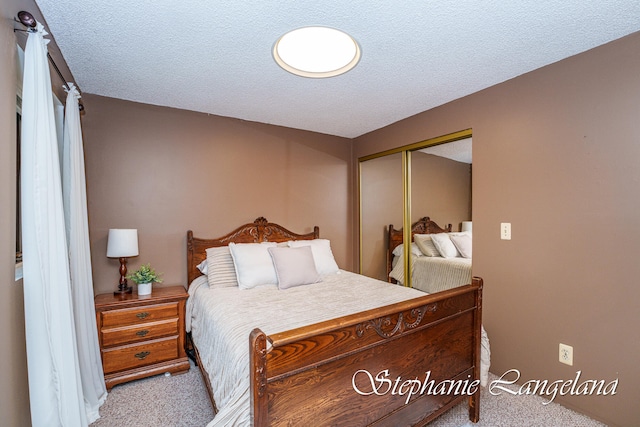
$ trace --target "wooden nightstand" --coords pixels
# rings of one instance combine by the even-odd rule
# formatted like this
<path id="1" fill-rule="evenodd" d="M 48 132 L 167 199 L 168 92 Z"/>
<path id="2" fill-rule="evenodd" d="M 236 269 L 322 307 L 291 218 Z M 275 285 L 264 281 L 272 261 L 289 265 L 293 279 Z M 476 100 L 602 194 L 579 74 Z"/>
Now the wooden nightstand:
<path id="1" fill-rule="evenodd" d="M 185 350 L 185 304 L 188 294 L 183 286 L 172 286 L 168 287 L 154 287 L 151 295 L 140 296 L 135 292 L 118 297 L 112 293 L 96 295 L 95 300 L 97 327 L 106 386 L 109 391 L 116 384 L 167 372 L 179 373 L 188 371 L 190 366 Z"/>

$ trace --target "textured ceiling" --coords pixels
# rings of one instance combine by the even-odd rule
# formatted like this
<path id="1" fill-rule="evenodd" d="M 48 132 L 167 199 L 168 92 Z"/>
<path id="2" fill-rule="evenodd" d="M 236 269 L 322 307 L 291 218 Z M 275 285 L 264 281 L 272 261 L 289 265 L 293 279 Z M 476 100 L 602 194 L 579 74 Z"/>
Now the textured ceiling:
<path id="1" fill-rule="evenodd" d="M 370 1 L 300 1 L 108 0 L 36 0 L 82 92 L 349 137 L 355 137 L 559 60 L 640 30 L 640 0 L 539 0 L 517 1 L 492 0 Z M 338 28 L 352 35 L 360 44 L 363 58 L 355 69 L 336 78 L 311 79 L 294 76 L 278 67 L 270 55 L 273 44 L 285 32 L 306 25 L 322 25 Z"/>

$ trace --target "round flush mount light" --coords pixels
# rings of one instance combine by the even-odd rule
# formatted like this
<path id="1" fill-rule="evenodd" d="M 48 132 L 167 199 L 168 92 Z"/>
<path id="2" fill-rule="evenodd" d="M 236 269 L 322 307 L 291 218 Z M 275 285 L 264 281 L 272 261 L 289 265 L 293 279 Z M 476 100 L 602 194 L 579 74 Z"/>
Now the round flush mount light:
<path id="1" fill-rule="evenodd" d="M 340 75 L 354 68 L 360 60 L 361 54 L 360 48 L 356 41 L 349 35 L 339 30 L 327 27 L 317 26 L 310 26 L 301 28 L 288 32 L 278 39 L 273 48 L 273 56 L 278 65 L 287 71 L 296 75 L 313 78 L 325 78 Z"/>

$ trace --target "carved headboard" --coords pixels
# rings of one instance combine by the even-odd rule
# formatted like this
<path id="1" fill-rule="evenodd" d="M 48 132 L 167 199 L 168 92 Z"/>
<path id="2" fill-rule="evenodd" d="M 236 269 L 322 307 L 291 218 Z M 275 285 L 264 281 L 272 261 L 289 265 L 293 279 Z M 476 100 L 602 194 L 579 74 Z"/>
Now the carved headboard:
<path id="1" fill-rule="evenodd" d="M 446 232 L 451 232 L 452 228 L 452 224 L 448 224 L 444 229 L 439 226 L 428 217 L 424 217 L 412 224 L 411 231 L 411 241 L 413 241 L 413 236 L 416 234 L 432 234 Z M 403 229 L 396 230 L 391 223 L 388 228 L 387 268 L 387 280 L 390 280 L 389 275 L 392 269 L 393 251 L 397 246 L 403 243 Z"/>
<path id="2" fill-rule="evenodd" d="M 188 284 L 190 285 L 193 280 L 203 274 L 197 269 L 197 265 L 206 259 L 206 248 L 225 246 L 231 242 L 238 243 L 281 242 L 285 242 L 291 240 L 307 240 L 319 238 L 319 227 L 315 225 L 312 233 L 300 234 L 294 233 L 283 227 L 277 224 L 268 222 L 264 217 L 259 217 L 254 222 L 243 225 L 231 232 L 219 238 L 209 239 L 195 238 L 191 230 L 187 231 L 187 256 Z"/>

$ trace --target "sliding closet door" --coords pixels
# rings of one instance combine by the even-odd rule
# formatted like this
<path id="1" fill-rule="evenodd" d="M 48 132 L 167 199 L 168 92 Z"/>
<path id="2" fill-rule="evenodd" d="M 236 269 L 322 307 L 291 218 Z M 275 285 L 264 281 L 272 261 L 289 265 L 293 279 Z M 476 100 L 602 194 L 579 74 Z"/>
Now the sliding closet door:
<path id="1" fill-rule="evenodd" d="M 471 138 L 465 140 L 446 143 L 412 151 L 410 157 L 410 198 L 411 208 L 410 221 L 412 225 L 423 217 L 428 217 L 442 228 L 446 228 L 450 223 L 453 231 L 460 231 L 462 222 L 471 220 Z M 410 264 L 415 266 L 409 270 L 413 273 L 408 282 L 414 287 L 431 292 L 430 279 L 425 276 L 429 268 L 426 264 L 432 260 L 425 259 L 418 260 L 422 252 L 418 251 L 418 257 L 412 251 Z"/>
<path id="2" fill-rule="evenodd" d="M 391 223 L 398 229 L 402 227 L 404 210 L 402 152 L 380 156 L 360 162 L 360 215 L 361 219 L 360 240 L 360 272 L 364 275 L 386 281 L 387 277 L 386 255 L 387 245 L 387 228 Z"/>
<path id="3" fill-rule="evenodd" d="M 385 281 L 389 280 L 387 258 L 389 225 L 404 232 L 403 253 L 407 254 L 406 258 L 395 259 L 396 265 L 409 267 L 421 253 L 410 245 L 411 225 L 423 217 L 428 217 L 443 228 L 452 223 L 452 231 L 460 231 L 462 222 L 471 221 L 471 179 L 471 130 L 466 130 L 412 144 L 359 159 L 360 221 L 360 273 Z M 403 284 L 411 286 L 412 280 L 411 274 L 404 277 L 404 268 L 394 270 L 393 276 L 401 277 Z M 411 272 L 414 268 L 405 268 Z"/>

